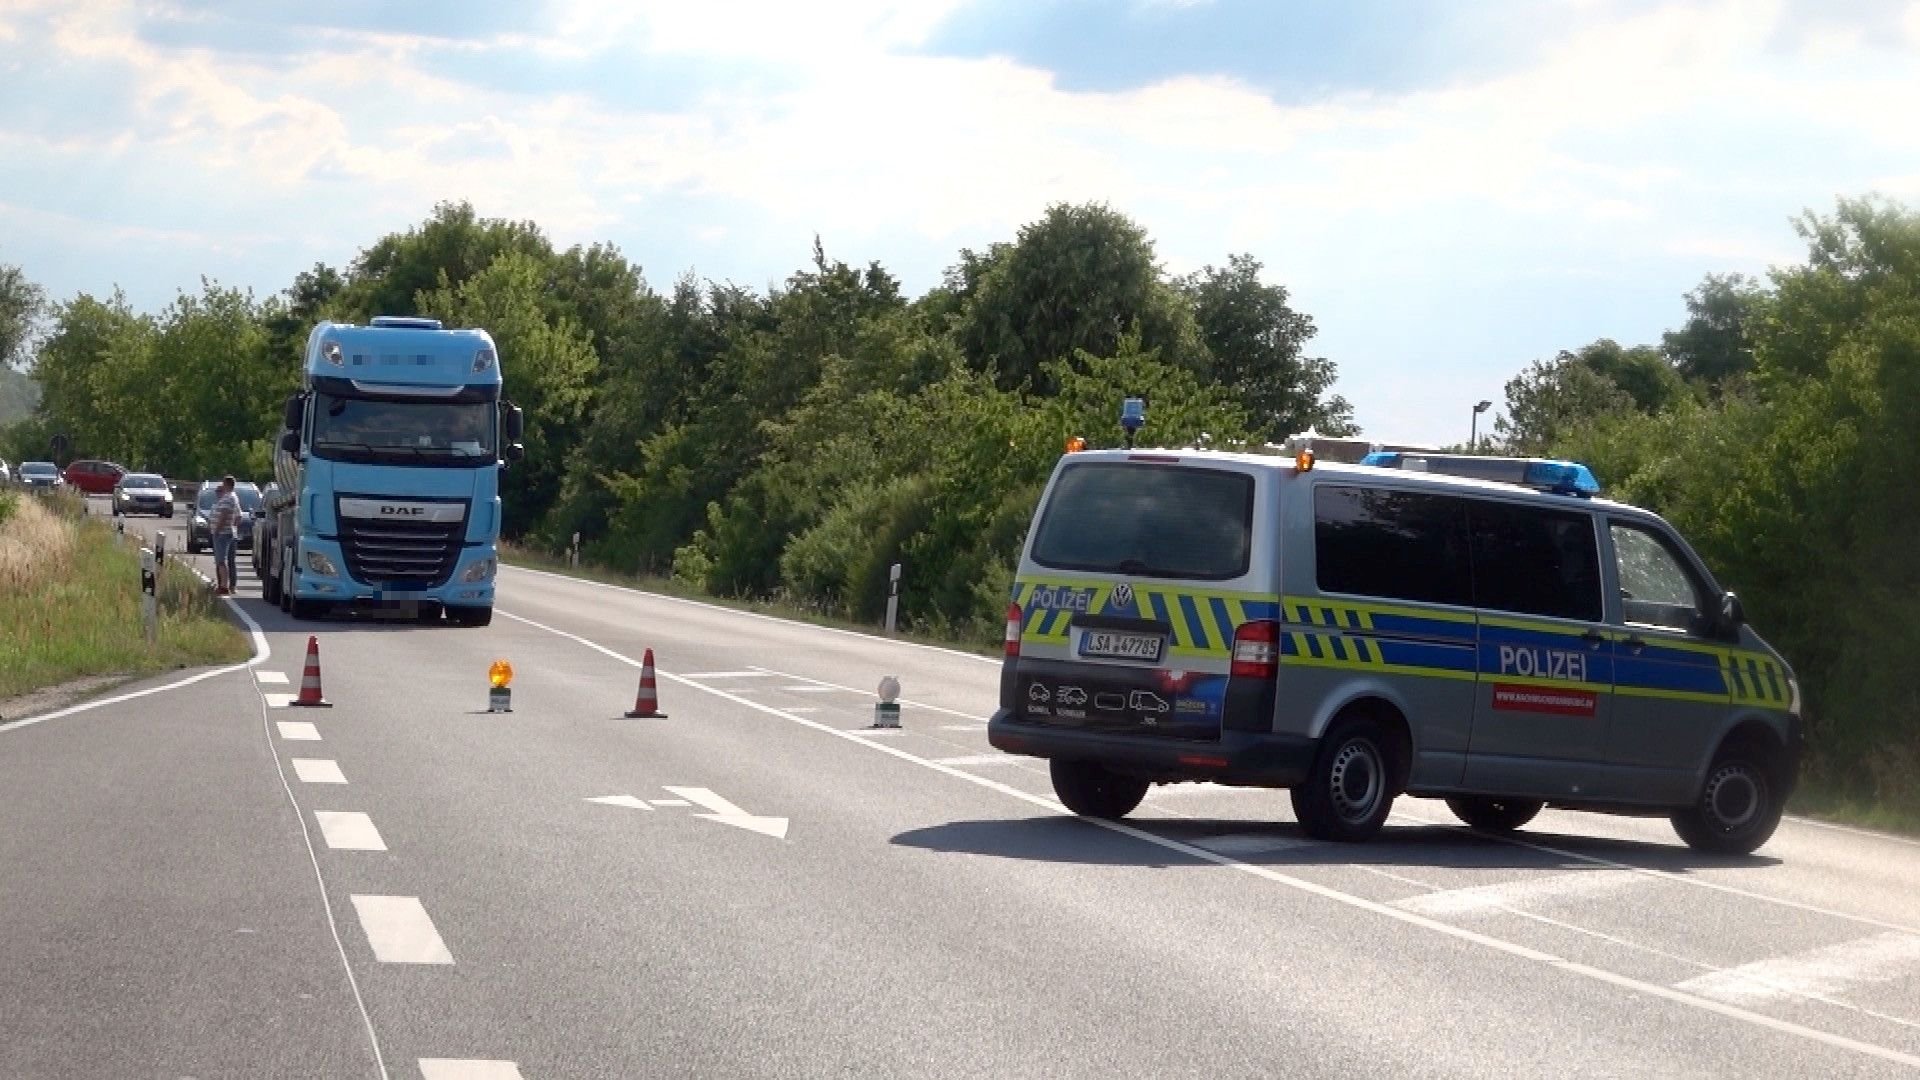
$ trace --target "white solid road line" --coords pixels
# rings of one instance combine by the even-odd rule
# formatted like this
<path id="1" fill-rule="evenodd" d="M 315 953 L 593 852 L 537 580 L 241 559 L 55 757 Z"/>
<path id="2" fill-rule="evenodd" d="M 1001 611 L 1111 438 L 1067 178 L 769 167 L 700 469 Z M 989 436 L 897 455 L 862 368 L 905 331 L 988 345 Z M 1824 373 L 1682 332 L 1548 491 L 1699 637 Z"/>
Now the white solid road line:
<path id="1" fill-rule="evenodd" d="M 280 736 L 283 740 L 294 741 L 321 741 L 321 737 L 315 725 L 310 722 L 288 721 L 281 721 L 276 724 Z"/>
<path id="2" fill-rule="evenodd" d="M 255 670 L 256 681 L 264 685 L 289 685 L 289 679 L 287 675 L 281 672 L 268 670 Z"/>
<path id="3" fill-rule="evenodd" d="M 800 675 L 763 668 L 768 674 L 806 684 L 787 687 L 783 689 L 799 692 L 819 692 L 840 691 L 877 699 L 875 691 L 865 690 Z M 898 700 L 904 709 L 919 709 L 935 712 L 978 723 L 984 728 L 984 720 L 971 713 L 902 698 Z"/>
<path id="4" fill-rule="evenodd" d="M 1620 890 L 1648 880 L 1642 876 L 1624 870 L 1592 869 L 1502 883 L 1435 891 L 1396 901 L 1399 908 L 1432 916 L 1454 916 L 1478 914 L 1525 906 L 1531 902 L 1571 897 L 1581 898 Z"/>
<path id="5" fill-rule="evenodd" d="M 1317 897 L 1566 973 L 1780 1033 L 1909 1067 L 1920 1068 L 1920 1055 L 1843 1036 L 1644 980 L 1598 968 L 1513 942 L 1425 916 L 1276 870 L 1272 867 L 1248 863 L 1120 821 L 1079 817 L 1084 824 L 1126 836 Z M 1069 813 L 1055 800 L 923 758 L 882 741 L 872 741 L 812 719 L 789 714 L 776 707 L 663 673 L 666 679 L 746 708 L 779 718 L 1059 814 Z M 497 609 L 496 614 L 573 641 L 636 669 L 641 663 L 579 635 Z"/>
<path id="6" fill-rule="evenodd" d="M 336 761 L 331 759 L 317 759 L 295 758 L 290 761 L 297 777 L 304 783 L 346 784 L 347 782 Z"/>
<path id="7" fill-rule="evenodd" d="M 379 852 L 388 850 L 381 836 L 368 815 L 360 812 L 341 812 L 315 811 L 315 817 L 328 848 L 336 850 L 371 851 Z"/>
<path id="8" fill-rule="evenodd" d="M 1894 981 L 1920 973 L 1920 937 L 1896 931 L 1787 955 L 1775 957 L 1695 977 L 1679 984 L 1677 989 L 1739 1004 L 1754 1004 L 1791 997 L 1829 998 L 1843 993 L 1858 985 Z"/>
<path id="9" fill-rule="evenodd" d="M 682 674 L 683 678 L 704 680 L 717 679 L 766 678 L 772 676 L 768 672 L 757 670 L 747 670 L 745 671 L 727 671 L 692 673 Z"/>
<path id="10" fill-rule="evenodd" d="M 749 619 L 777 623 L 790 628 L 797 628 L 855 638 L 882 645 L 921 650 L 986 664 L 998 665 L 1003 661 L 951 648 L 909 641 L 846 629 L 801 622 L 776 616 L 730 608 L 722 605 L 684 598 L 552 572 L 502 563 L 502 569 L 645 597 L 651 599 L 714 611 Z"/>
<path id="11" fill-rule="evenodd" d="M 428 964 L 453 964 L 454 960 L 420 901 L 417 897 L 353 894 L 351 899 L 376 959 L 383 963 Z"/>
<path id="12" fill-rule="evenodd" d="M 930 759 L 940 764 L 958 767 L 1020 764 L 1022 760 L 1019 756 L 1000 752 L 993 753 L 945 757 Z"/>
<path id="13" fill-rule="evenodd" d="M 423 1080 L 524 1080 L 515 1062 L 502 1060 L 460 1059 L 431 1059 L 423 1058 L 418 1061 Z"/>
<path id="14" fill-rule="evenodd" d="M 831 693 L 842 692 L 841 688 L 824 685 L 793 685 L 779 688 L 784 692 L 799 693 Z"/>
<path id="15" fill-rule="evenodd" d="M 976 733 L 981 733 L 987 731 L 987 723 L 969 723 L 967 724 L 953 724 L 941 725 L 941 730 L 946 731 Z"/>

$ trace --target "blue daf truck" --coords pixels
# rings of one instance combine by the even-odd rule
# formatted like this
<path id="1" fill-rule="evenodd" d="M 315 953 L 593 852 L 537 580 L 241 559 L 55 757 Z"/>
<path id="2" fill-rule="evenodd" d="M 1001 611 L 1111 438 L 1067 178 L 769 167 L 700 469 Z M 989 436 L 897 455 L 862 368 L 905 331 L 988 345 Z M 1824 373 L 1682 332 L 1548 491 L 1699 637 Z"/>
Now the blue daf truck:
<path id="1" fill-rule="evenodd" d="M 499 354 L 490 336 L 481 329 L 449 329 L 433 319 L 380 316 L 363 326 L 322 321 L 307 338 L 301 392 L 287 399 L 274 461 L 278 490 L 265 539 L 263 597 L 302 620 L 349 608 L 397 608 L 429 619 L 478 626 L 491 622 L 501 526 L 500 472 L 521 454 L 522 412 L 503 399 Z"/>

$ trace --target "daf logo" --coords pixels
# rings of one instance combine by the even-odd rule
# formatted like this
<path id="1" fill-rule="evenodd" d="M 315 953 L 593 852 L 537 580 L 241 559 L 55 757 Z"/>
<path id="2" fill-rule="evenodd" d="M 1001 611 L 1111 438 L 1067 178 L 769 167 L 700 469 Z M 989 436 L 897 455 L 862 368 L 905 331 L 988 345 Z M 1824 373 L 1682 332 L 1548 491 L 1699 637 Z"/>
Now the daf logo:
<path id="1" fill-rule="evenodd" d="M 423 516 L 426 512 L 426 508 L 417 506 L 400 506 L 385 504 L 380 504 L 379 511 L 382 516 Z"/>

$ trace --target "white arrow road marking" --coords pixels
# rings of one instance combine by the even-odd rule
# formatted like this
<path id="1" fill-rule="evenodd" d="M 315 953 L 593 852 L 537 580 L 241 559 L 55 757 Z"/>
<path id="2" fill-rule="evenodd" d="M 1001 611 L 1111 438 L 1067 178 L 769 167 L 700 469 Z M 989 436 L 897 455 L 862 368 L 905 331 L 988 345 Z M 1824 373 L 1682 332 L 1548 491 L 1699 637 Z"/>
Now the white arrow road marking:
<path id="1" fill-rule="evenodd" d="M 707 809 L 711 813 L 694 815 L 701 818 L 739 827 L 778 839 L 785 839 L 789 819 L 782 817 L 768 817 L 751 815 L 707 788 L 666 786 L 664 789 Z"/>
<path id="2" fill-rule="evenodd" d="M 653 809 L 647 802 L 630 795 L 610 795 L 599 797 L 589 797 L 586 801 L 599 804 L 647 810 Z"/>
<path id="3" fill-rule="evenodd" d="M 419 1059 L 418 1065 L 424 1080 L 523 1080 L 515 1062 L 499 1060 L 463 1059 Z"/>
<path id="4" fill-rule="evenodd" d="M 350 897 L 377 960 L 383 963 L 452 964 L 454 960 L 418 897 L 355 894 Z"/>

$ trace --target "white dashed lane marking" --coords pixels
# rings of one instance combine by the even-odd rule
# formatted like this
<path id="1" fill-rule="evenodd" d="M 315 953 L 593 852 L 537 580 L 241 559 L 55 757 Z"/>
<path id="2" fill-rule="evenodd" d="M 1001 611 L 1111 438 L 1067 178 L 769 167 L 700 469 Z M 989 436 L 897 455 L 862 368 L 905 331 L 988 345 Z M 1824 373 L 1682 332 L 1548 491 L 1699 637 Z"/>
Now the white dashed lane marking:
<path id="1" fill-rule="evenodd" d="M 356 895 L 351 899 L 376 959 L 383 963 L 432 964 L 452 964 L 454 960 L 418 898 L 407 896 Z"/>
<path id="2" fill-rule="evenodd" d="M 981 766 L 1018 764 L 1026 759 L 1014 755 L 1003 753 L 991 753 L 987 754 L 966 755 L 931 759 L 940 764 L 950 766 Z"/>
<path id="3" fill-rule="evenodd" d="M 288 708 L 297 695 L 284 693 L 263 693 L 263 697 L 270 708 Z"/>
<path id="4" fill-rule="evenodd" d="M 420 1059 L 418 1063 L 424 1080 L 523 1080 L 515 1062 L 499 1060 L 459 1059 Z"/>
<path id="5" fill-rule="evenodd" d="M 791 685 L 780 688 L 784 691 L 795 693 L 835 693 L 846 692 L 837 687 L 816 685 Z"/>
<path id="6" fill-rule="evenodd" d="M 387 851 L 383 839 L 367 814 L 359 812 L 339 812 L 315 811 L 315 817 L 327 845 L 333 850 Z"/>
<path id="7" fill-rule="evenodd" d="M 321 736 L 312 722 L 284 721 L 275 723 L 280 736 L 283 740 L 294 741 L 321 741 Z"/>
<path id="8" fill-rule="evenodd" d="M 1899 932 L 1891 932 L 1773 958 L 1699 976 L 1678 984 L 1677 989 L 1731 1003 L 1747 1005 L 1793 997 L 1832 998 L 1860 985 L 1889 982 L 1920 974 L 1920 936 Z"/>
<path id="9" fill-rule="evenodd" d="M 725 671 L 683 674 L 682 678 L 701 680 L 720 679 L 765 678 L 772 677 L 768 672 L 756 670 L 746 671 Z"/>
<path id="10" fill-rule="evenodd" d="M 283 673 L 269 670 L 256 670 L 255 675 L 257 680 L 260 684 L 277 685 L 289 685 L 289 677 Z"/>
<path id="11" fill-rule="evenodd" d="M 313 759 L 295 758 L 290 761 L 298 778 L 304 783 L 320 783 L 343 784 L 347 782 L 336 761 L 329 759 Z"/>
<path id="12" fill-rule="evenodd" d="M 1532 878 L 1506 883 L 1432 892 L 1397 901 L 1396 907 L 1430 916 L 1456 916 L 1478 914 L 1526 906 L 1540 901 L 1567 898 L 1584 898 L 1623 889 L 1652 880 L 1629 871 L 1596 869 Z"/>

